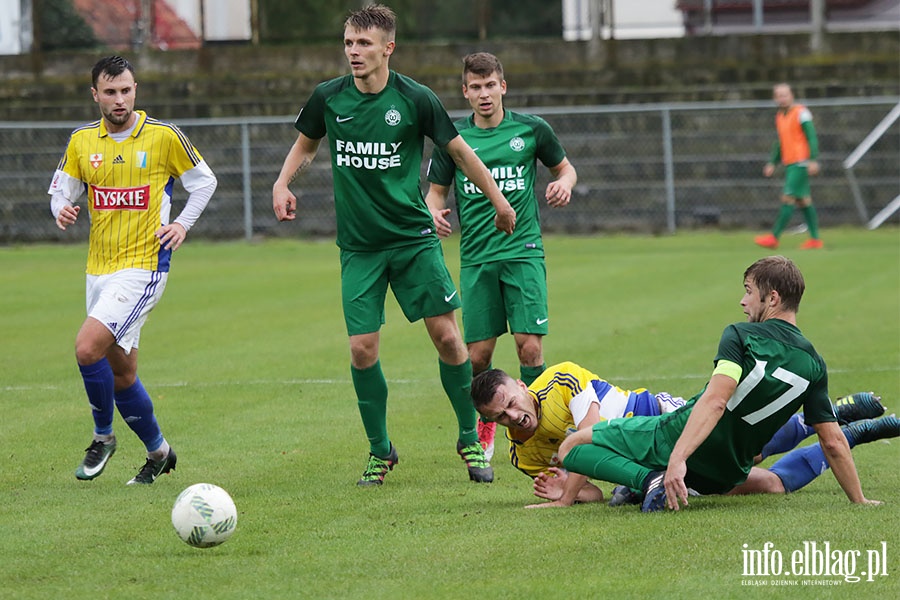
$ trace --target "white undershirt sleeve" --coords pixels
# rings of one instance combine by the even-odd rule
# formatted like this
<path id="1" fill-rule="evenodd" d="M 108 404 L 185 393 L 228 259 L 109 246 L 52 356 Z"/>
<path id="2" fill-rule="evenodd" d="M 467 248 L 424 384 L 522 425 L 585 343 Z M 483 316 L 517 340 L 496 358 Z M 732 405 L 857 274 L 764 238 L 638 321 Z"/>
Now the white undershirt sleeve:
<path id="1" fill-rule="evenodd" d="M 54 219 L 58 218 L 60 212 L 65 205 L 74 205 L 83 193 L 85 188 L 83 182 L 70 176 L 66 173 L 60 170 L 56 170 L 47 193 L 51 195 L 50 206 Z"/>
<path id="2" fill-rule="evenodd" d="M 209 202 L 217 186 L 217 179 L 205 160 L 186 172 L 180 178 L 181 184 L 189 194 L 185 207 L 174 221 L 182 225 L 187 232 L 195 223 Z"/>
<path id="3" fill-rule="evenodd" d="M 569 407 L 574 423 L 577 429 L 581 422 L 586 417 L 591 404 L 595 404 L 600 405 L 600 401 L 596 394 L 594 387 L 590 385 L 584 389 L 570 400 Z"/>

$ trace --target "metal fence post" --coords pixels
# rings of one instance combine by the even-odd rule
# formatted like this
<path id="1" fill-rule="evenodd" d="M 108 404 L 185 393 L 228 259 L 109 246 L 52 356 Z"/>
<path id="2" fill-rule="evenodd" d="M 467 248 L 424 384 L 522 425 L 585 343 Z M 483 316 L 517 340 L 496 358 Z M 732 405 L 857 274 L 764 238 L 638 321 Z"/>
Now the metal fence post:
<path id="1" fill-rule="evenodd" d="M 676 229 L 675 208 L 674 173 L 672 141 L 671 120 L 670 108 L 666 107 L 662 109 L 662 126 L 665 180 L 666 205 L 667 219 L 667 228 L 670 233 L 675 233 Z"/>
<path id="2" fill-rule="evenodd" d="M 242 176 L 243 190 L 244 218 L 245 240 L 251 240 L 253 232 L 252 203 L 251 180 L 251 165 L 249 131 L 249 124 L 244 121 L 241 125 L 242 163 Z"/>

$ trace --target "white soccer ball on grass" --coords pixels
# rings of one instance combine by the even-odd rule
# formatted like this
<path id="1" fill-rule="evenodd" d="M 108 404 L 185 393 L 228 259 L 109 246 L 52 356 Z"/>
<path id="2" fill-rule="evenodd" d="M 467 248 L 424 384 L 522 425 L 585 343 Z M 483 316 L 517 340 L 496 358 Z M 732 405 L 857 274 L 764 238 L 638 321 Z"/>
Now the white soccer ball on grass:
<path id="1" fill-rule="evenodd" d="M 216 546 L 226 541 L 234 532 L 237 522 L 237 512 L 233 500 L 225 490 L 215 485 L 206 483 L 197 483 L 183 490 L 175 501 L 171 515 L 172 523 L 179 537 L 189 545 L 200 548 Z"/>

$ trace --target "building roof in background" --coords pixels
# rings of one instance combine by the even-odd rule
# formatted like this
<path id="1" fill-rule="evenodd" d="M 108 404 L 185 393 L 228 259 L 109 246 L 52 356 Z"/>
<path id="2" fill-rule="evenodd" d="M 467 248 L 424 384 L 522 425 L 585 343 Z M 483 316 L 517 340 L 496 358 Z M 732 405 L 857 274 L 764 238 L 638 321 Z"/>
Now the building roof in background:
<path id="1" fill-rule="evenodd" d="M 133 47 L 138 39 L 138 28 L 142 0 L 124 0 L 116 2 L 105 0 L 73 0 L 74 7 L 92 28 L 99 41 L 113 48 L 124 49 Z M 165 0 L 151 0 L 152 27 L 151 32 L 152 47 L 162 49 L 189 49 L 202 47 L 201 38 L 183 21 Z"/>

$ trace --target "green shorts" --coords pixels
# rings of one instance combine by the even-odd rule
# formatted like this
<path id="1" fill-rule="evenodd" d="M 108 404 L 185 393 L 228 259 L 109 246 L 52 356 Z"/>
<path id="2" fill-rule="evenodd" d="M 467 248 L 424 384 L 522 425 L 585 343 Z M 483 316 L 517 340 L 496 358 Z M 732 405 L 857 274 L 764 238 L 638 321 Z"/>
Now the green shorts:
<path id="1" fill-rule="evenodd" d="M 507 332 L 544 335 L 548 333 L 548 311 L 546 269 L 544 258 L 529 258 L 486 263 L 460 268 L 460 289 L 462 294 L 464 339 L 467 344 L 497 337 Z"/>
<path id="2" fill-rule="evenodd" d="M 637 490 L 648 472 L 666 470 L 673 449 L 684 428 L 691 413 L 689 408 L 660 416 L 638 416 L 599 422 L 592 427 L 592 444 L 603 452 L 586 453 L 578 451 L 582 446 L 575 446 L 565 459 L 564 467 L 579 473 L 597 473 L 598 464 L 603 464 L 601 474 L 611 475 L 610 480 L 624 483 Z M 702 494 L 719 494 L 727 492 L 746 478 L 745 474 L 735 473 L 733 469 L 717 466 L 716 457 L 703 459 L 696 452 L 687 462 L 688 471 L 685 477 L 686 485 Z"/>
<path id="3" fill-rule="evenodd" d="M 785 169 L 785 183 L 782 195 L 798 199 L 809 198 L 811 194 L 807 163 L 803 162 L 787 165 Z"/>
<path id="4" fill-rule="evenodd" d="M 377 332 L 385 322 L 384 307 L 388 283 L 406 318 L 411 322 L 427 317 L 438 316 L 460 307 L 459 296 L 445 263 L 440 242 L 436 239 L 432 242 L 373 252 L 340 251 L 342 300 L 344 315 L 348 336 Z"/>

